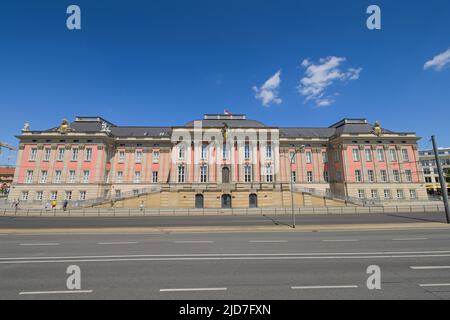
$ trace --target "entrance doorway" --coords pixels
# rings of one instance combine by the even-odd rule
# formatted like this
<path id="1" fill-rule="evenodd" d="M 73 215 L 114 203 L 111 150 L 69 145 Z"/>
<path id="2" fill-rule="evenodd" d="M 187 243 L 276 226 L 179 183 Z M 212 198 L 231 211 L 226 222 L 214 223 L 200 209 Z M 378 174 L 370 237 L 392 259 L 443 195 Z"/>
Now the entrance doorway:
<path id="1" fill-rule="evenodd" d="M 249 197 L 249 208 L 257 208 L 257 195 L 255 194 L 250 194 Z"/>
<path id="2" fill-rule="evenodd" d="M 231 196 L 228 194 L 223 194 L 221 198 L 222 201 L 221 202 L 222 205 L 220 206 L 224 209 L 230 209 L 232 207 Z"/>
<path id="3" fill-rule="evenodd" d="M 204 208 L 204 198 L 202 194 L 197 194 L 195 197 L 195 208 L 200 209 L 200 208 Z"/>

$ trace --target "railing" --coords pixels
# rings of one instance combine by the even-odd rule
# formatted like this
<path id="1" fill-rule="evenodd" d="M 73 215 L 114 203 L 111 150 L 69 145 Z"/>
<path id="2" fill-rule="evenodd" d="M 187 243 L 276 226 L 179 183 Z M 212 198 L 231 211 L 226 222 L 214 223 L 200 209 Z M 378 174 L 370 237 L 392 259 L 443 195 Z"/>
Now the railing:
<path id="1" fill-rule="evenodd" d="M 145 194 L 155 193 L 161 191 L 161 186 L 153 186 L 147 188 L 137 189 L 130 191 L 125 192 L 121 192 L 120 195 L 115 194 L 105 197 L 99 197 L 91 199 L 85 200 L 81 200 L 69 202 L 68 206 L 72 208 L 87 207 L 101 204 L 109 202 L 114 202 L 125 199 L 129 198 L 138 197 Z"/>
<path id="2" fill-rule="evenodd" d="M 260 215 L 268 216 L 289 215 L 292 213 L 291 208 L 268 208 L 254 208 L 212 209 L 207 208 L 203 209 L 182 209 L 128 208 L 70 208 L 65 211 L 61 209 L 32 209 L 20 208 L 16 210 L 12 208 L 4 209 L 0 209 L 0 216 L 33 217 L 117 217 L 162 216 L 218 216 L 216 215 L 231 216 Z M 380 207 L 367 207 L 351 206 L 329 207 L 298 207 L 294 208 L 294 213 L 298 215 L 350 215 L 354 214 L 358 215 L 369 214 L 396 214 L 419 213 L 444 213 L 444 206 L 439 204 L 431 205 Z"/>
<path id="3" fill-rule="evenodd" d="M 374 199 L 360 198 L 355 197 L 347 196 L 340 194 L 318 190 L 313 188 L 307 188 L 298 186 L 294 186 L 292 191 L 297 192 L 306 193 L 314 196 L 326 198 L 334 200 L 339 200 L 348 202 L 362 206 L 382 206 L 382 202 L 378 199 Z"/>

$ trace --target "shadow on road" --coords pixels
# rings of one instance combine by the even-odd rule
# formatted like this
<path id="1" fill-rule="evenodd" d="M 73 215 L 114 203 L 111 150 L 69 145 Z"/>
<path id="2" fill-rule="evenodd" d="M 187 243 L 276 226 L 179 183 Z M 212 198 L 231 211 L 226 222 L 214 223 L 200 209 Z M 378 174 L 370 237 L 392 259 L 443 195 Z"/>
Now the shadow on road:
<path id="1" fill-rule="evenodd" d="M 431 222 L 446 223 L 446 221 L 445 217 L 439 218 L 434 217 L 432 218 L 426 218 L 414 216 L 409 216 L 398 214 L 386 214 L 386 216 L 392 217 L 418 221 Z"/>

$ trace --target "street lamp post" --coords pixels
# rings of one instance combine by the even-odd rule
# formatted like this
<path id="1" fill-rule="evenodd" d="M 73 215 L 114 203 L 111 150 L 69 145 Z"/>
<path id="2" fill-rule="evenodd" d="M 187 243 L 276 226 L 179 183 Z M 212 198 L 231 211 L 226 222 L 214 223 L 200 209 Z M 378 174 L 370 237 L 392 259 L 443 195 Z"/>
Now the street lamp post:
<path id="1" fill-rule="evenodd" d="M 441 188 L 441 192 L 443 199 L 445 210 L 447 223 L 450 224 L 450 212 L 448 196 L 446 185 L 446 182 L 444 177 L 442 168 L 439 155 L 439 150 L 437 146 L 436 140 L 434 134 L 432 137 L 432 141 L 435 157 Z"/>
<path id="2" fill-rule="evenodd" d="M 295 228 L 296 226 L 295 216 L 294 209 L 294 202 L 293 185 L 293 181 L 292 166 L 294 162 L 295 158 L 296 155 L 303 150 L 305 146 L 303 145 L 296 149 L 290 158 L 290 166 L 289 170 L 290 174 L 290 181 L 291 199 L 291 203 L 292 223 L 292 227 Z"/>

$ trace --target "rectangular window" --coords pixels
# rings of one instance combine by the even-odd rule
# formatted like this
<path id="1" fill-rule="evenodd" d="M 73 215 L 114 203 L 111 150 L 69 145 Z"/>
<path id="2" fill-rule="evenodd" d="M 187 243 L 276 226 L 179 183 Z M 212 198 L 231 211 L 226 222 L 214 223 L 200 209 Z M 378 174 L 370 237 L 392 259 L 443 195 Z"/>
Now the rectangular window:
<path id="1" fill-rule="evenodd" d="M 328 171 L 324 171 L 323 173 L 324 177 L 324 181 L 329 182 L 329 172 Z"/>
<path id="2" fill-rule="evenodd" d="M 335 162 L 336 162 L 340 161 L 340 157 L 339 152 L 337 149 L 334 153 L 334 158 Z"/>
<path id="3" fill-rule="evenodd" d="M 272 147 L 269 143 L 267 146 L 266 144 L 265 151 L 265 155 L 266 159 L 272 159 Z"/>
<path id="4" fill-rule="evenodd" d="M 119 155 L 118 160 L 119 163 L 123 163 L 125 160 L 125 151 L 119 151 Z"/>
<path id="5" fill-rule="evenodd" d="M 225 142 L 223 145 L 222 152 L 222 159 L 224 160 L 228 160 L 229 158 L 229 153 L 228 146 Z"/>
<path id="6" fill-rule="evenodd" d="M 361 170 L 355 170 L 355 181 L 358 182 L 362 182 L 362 179 Z"/>
<path id="7" fill-rule="evenodd" d="M 306 158 L 306 163 L 310 164 L 311 162 L 312 164 L 312 153 L 309 151 L 308 150 L 305 154 Z"/>
<path id="8" fill-rule="evenodd" d="M 44 200 L 43 199 L 43 191 L 38 191 L 36 192 L 36 196 L 35 200 L 40 201 Z"/>
<path id="9" fill-rule="evenodd" d="M 250 158 L 250 145 L 249 143 L 245 143 L 244 148 L 244 156 L 245 160 L 249 160 Z"/>
<path id="10" fill-rule="evenodd" d="M 140 183 L 141 181 L 141 172 L 139 171 L 135 171 L 134 179 L 134 183 Z"/>
<path id="11" fill-rule="evenodd" d="M 342 175 L 341 171 L 336 171 L 336 181 L 338 181 L 338 182 L 342 180 Z"/>
<path id="12" fill-rule="evenodd" d="M 78 156 L 79 150 L 78 148 L 74 148 L 73 150 L 72 148 L 72 152 L 71 161 L 76 161 L 78 160 Z"/>
<path id="13" fill-rule="evenodd" d="M 131 192 L 133 192 L 133 196 L 135 197 L 139 196 L 139 190 L 137 189 L 135 189 Z"/>
<path id="14" fill-rule="evenodd" d="M 430 177 L 425 177 L 425 182 L 427 183 L 431 183 L 432 182 L 432 178 Z"/>
<path id="15" fill-rule="evenodd" d="M 85 159 L 85 161 L 89 161 L 88 162 L 92 160 L 92 148 L 86 148 Z"/>
<path id="16" fill-rule="evenodd" d="M 116 190 L 115 193 L 115 198 L 121 198 L 121 190 Z"/>
<path id="17" fill-rule="evenodd" d="M 51 200 L 57 200 L 57 196 L 58 192 L 56 191 L 52 191 L 51 194 Z"/>
<path id="18" fill-rule="evenodd" d="M 23 191 L 21 194 L 21 199 L 22 201 L 26 201 L 28 200 L 29 192 L 27 191 Z"/>
<path id="19" fill-rule="evenodd" d="M 409 162 L 409 157 L 408 150 L 406 149 L 402 149 L 402 157 L 404 162 Z"/>
<path id="20" fill-rule="evenodd" d="M 42 160 L 46 161 L 50 161 L 51 151 L 51 149 L 50 148 L 46 148 L 44 151 L 44 159 Z"/>
<path id="21" fill-rule="evenodd" d="M 381 180 L 383 182 L 388 182 L 387 173 L 387 171 L 385 170 L 380 170 Z"/>
<path id="22" fill-rule="evenodd" d="M 290 163 L 295 164 L 296 162 L 296 156 L 295 152 L 292 152 L 292 150 L 289 154 Z"/>
<path id="23" fill-rule="evenodd" d="M 55 183 L 61 183 L 61 181 L 62 171 L 60 170 L 56 170 L 55 173 L 55 180 L 54 178 Z"/>
<path id="24" fill-rule="evenodd" d="M 178 159 L 180 160 L 184 160 L 185 158 L 185 153 L 186 149 L 184 145 L 179 145 L 178 150 Z"/>
<path id="25" fill-rule="evenodd" d="M 328 163 L 328 153 L 324 151 L 323 153 L 322 151 L 322 157 L 323 163 Z"/>
<path id="26" fill-rule="evenodd" d="M 47 170 L 43 170 L 42 172 L 41 170 L 41 176 L 40 183 L 45 183 L 47 182 L 48 172 Z"/>
<path id="27" fill-rule="evenodd" d="M 404 194 L 403 190 L 399 189 L 397 191 L 397 199 L 404 199 Z"/>
<path id="28" fill-rule="evenodd" d="M 368 170 L 368 181 L 370 182 L 374 182 L 375 178 L 374 175 L 374 171 L 372 170 Z"/>
<path id="29" fill-rule="evenodd" d="M 178 183 L 184 183 L 185 181 L 185 167 L 183 166 L 178 166 Z"/>
<path id="30" fill-rule="evenodd" d="M 58 155 L 57 160 L 60 161 L 64 161 L 64 159 L 65 149 L 63 148 L 59 148 L 58 151 Z"/>
<path id="31" fill-rule="evenodd" d="M 398 170 L 393 170 L 393 178 L 395 182 L 400 182 L 400 175 Z"/>
<path id="32" fill-rule="evenodd" d="M 158 181 L 158 173 L 157 171 L 153 171 L 152 174 L 152 183 L 157 183 Z"/>
<path id="33" fill-rule="evenodd" d="M 366 162 L 372 162 L 372 150 L 370 149 L 365 149 L 365 154 Z"/>
<path id="34" fill-rule="evenodd" d="M 313 181 L 313 172 L 311 171 L 307 171 L 307 182 L 312 183 Z"/>
<path id="35" fill-rule="evenodd" d="M 423 173 L 428 175 L 432 173 L 431 172 L 430 168 L 424 168 L 423 171 Z"/>
<path id="36" fill-rule="evenodd" d="M 296 183 L 297 179 L 296 181 L 296 171 L 291 171 L 291 178 L 293 183 Z"/>
<path id="37" fill-rule="evenodd" d="M 104 180 L 107 184 L 108 183 L 110 182 L 110 171 L 106 171 L 105 173 Z"/>
<path id="38" fill-rule="evenodd" d="M 154 151 L 153 154 L 153 163 L 158 163 L 159 161 L 159 155 L 160 155 L 159 151 Z"/>
<path id="39" fill-rule="evenodd" d="M 394 149 L 389 149 L 389 158 L 390 162 L 396 162 L 397 160 L 396 150 Z"/>
<path id="40" fill-rule="evenodd" d="M 82 183 L 89 183 L 89 181 L 90 171 L 88 170 L 84 170 L 83 173 L 83 178 Z"/>
<path id="41" fill-rule="evenodd" d="M 250 165 L 246 165 L 244 168 L 244 179 L 246 183 L 250 183 L 252 180 L 252 167 Z"/>
<path id="42" fill-rule="evenodd" d="M 201 166 L 200 169 L 200 182 L 202 183 L 206 183 L 207 181 L 207 166 Z"/>
<path id="43" fill-rule="evenodd" d="M 65 197 L 64 199 L 68 201 L 72 199 L 72 191 L 65 191 Z"/>
<path id="44" fill-rule="evenodd" d="M 410 195 L 410 199 L 417 199 L 417 194 L 416 190 L 412 189 L 410 191 L 409 189 Z"/>
<path id="45" fill-rule="evenodd" d="M 405 170 L 405 176 L 406 182 L 412 182 L 412 171 L 410 170 Z"/>
<path id="46" fill-rule="evenodd" d="M 377 158 L 378 162 L 383 162 L 385 161 L 384 154 L 384 150 L 379 148 L 378 150 L 377 148 Z"/>
<path id="47" fill-rule="evenodd" d="M 353 161 L 355 162 L 359 162 L 360 160 L 360 150 L 357 148 L 353 148 L 352 153 Z"/>
<path id="48" fill-rule="evenodd" d="M 83 201 L 86 200 L 86 191 L 80 191 L 79 194 L 79 200 Z"/>
<path id="49" fill-rule="evenodd" d="M 371 191 L 371 195 L 372 199 L 378 199 L 378 191 L 374 189 L 372 190 Z"/>
<path id="50" fill-rule="evenodd" d="M 37 156 L 37 148 L 32 148 L 30 152 L 29 161 L 35 161 Z"/>
<path id="51" fill-rule="evenodd" d="M 26 176 L 26 180 L 25 183 L 31 184 L 33 181 L 33 171 L 31 170 L 27 170 Z"/>
<path id="52" fill-rule="evenodd" d="M 142 151 L 136 151 L 135 156 L 135 163 L 141 163 L 142 161 L 142 155 L 143 155 Z"/>
<path id="53" fill-rule="evenodd" d="M 118 171 L 117 174 L 117 181 L 118 183 L 122 183 L 123 181 L 123 171 Z"/>
<path id="54" fill-rule="evenodd" d="M 273 181 L 273 172 L 272 167 L 271 165 L 267 165 L 265 166 L 265 170 L 266 182 L 268 183 L 272 183 Z"/>
<path id="55" fill-rule="evenodd" d="M 69 183 L 75 183 L 76 175 L 76 171 L 74 170 L 70 170 L 69 173 Z"/>
<path id="56" fill-rule="evenodd" d="M 201 147 L 201 159 L 203 160 L 207 159 L 207 157 L 208 145 L 206 144 L 202 144 Z"/>
<path id="57" fill-rule="evenodd" d="M 360 199 L 364 199 L 365 197 L 365 190 L 361 189 L 359 189 L 358 192 L 358 196 Z"/>

